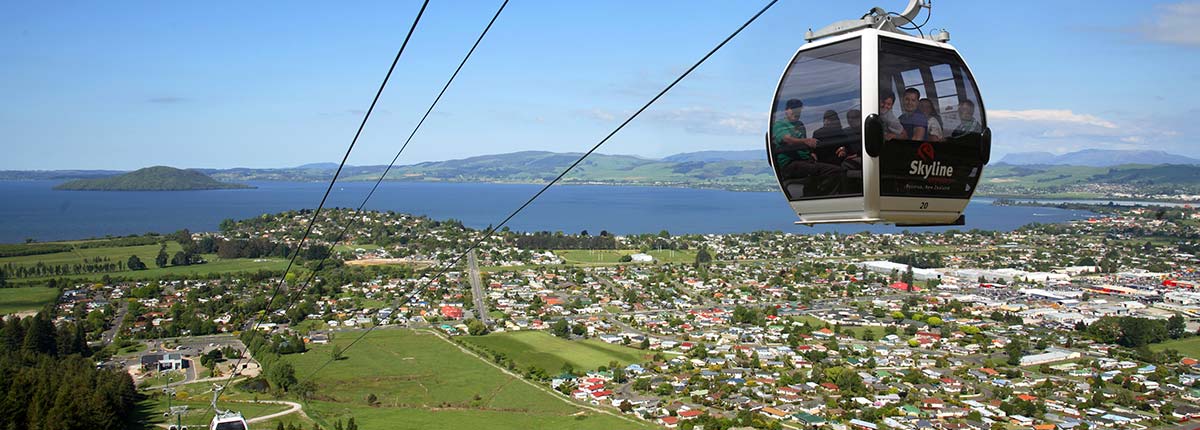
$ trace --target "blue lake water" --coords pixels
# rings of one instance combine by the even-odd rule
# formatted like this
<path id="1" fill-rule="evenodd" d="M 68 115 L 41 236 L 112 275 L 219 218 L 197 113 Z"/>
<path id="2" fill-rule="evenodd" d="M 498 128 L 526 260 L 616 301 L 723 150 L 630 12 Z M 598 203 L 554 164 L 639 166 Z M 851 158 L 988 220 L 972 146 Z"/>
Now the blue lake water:
<path id="1" fill-rule="evenodd" d="M 51 190 L 60 181 L 0 181 L 0 243 L 21 242 L 28 238 L 45 241 L 172 231 L 185 227 L 193 231 L 215 231 L 223 218 L 240 219 L 295 209 L 316 207 L 327 184 L 303 182 L 251 182 L 257 189 L 171 192 L 111 192 Z M 554 186 L 508 224 L 517 231 L 559 231 L 575 233 L 586 229 L 594 235 L 604 229 L 616 234 L 669 232 L 674 233 L 730 233 L 770 230 L 801 233 L 840 232 L 895 232 L 903 229 L 888 226 L 850 225 L 807 227 L 793 225 L 796 218 L 780 193 L 688 189 L 684 188 L 599 186 Z M 389 182 L 380 186 L 367 208 L 424 215 L 437 219 L 456 218 L 475 229 L 498 223 L 539 189 L 540 185 L 516 184 Z M 993 206 L 989 200 L 979 199 L 968 205 L 966 229 L 1010 230 L 1032 222 L 1051 223 L 1088 217 L 1089 212 L 1037 207 Z M 337 184 L 326 207 L 357 207 L 373 183 L 351 182 Z M 946 228 L 908 228 L 912 231 L 938 231 Z"/>

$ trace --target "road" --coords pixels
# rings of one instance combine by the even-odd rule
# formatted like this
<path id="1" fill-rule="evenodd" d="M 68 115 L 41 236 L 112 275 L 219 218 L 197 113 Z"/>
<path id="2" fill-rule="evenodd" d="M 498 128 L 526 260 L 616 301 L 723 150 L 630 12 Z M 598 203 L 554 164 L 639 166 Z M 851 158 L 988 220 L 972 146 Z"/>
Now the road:
<path id="1" fill-rule="evenodd" d="M 128 310 L 128 302 L 121 300 L 120 302 L 120 306 L 117 311 L 111 328 L 105 331 L 101 337 L 102 343 L 103 345 L 107 345 L 113 342 L 118 332 L 122 322 Z"/>
<path id="2" fill-rule="evenodd" d="M 253 402 L 245 402 L 248 403 L 259 403 L 282 404 L 290 406 L 290 408 L 284 411 L 258 417 L 247 419 L 247 423 L 251 424 L 268 420 L 294 413 L 299 412 L 302 417 L 309 419 L 306 413 L 302 409 L 302 405 L 296 402 L 277 400 L 260 400 Z"/>

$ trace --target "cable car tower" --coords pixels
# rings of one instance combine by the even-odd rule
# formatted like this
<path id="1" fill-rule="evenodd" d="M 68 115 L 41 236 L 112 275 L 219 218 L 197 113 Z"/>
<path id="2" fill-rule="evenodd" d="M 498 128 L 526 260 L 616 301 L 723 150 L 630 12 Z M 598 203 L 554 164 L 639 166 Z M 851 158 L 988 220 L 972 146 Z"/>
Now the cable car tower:
<path id="1" fill-rule="evenodd" d="M 963 225 L 965 208 L 990 157 L 991 138 L 979 89 L 970 71 L 956 49 L 948 43 L 950 36 L 945 29 L 928 35 L 915 22 L 922 10 L 931 10 L 930 0 L 910 0 L 903 13 L 892 13 L 876 7 L 857 20 L 840 21 L 804 35 L 807 43 L 800 47 L 780 79 L 772 105 L 766 144 L 771 164 L 783 193 L 803 224 L 838 223 L 879 223 L 911 226 Z"/>

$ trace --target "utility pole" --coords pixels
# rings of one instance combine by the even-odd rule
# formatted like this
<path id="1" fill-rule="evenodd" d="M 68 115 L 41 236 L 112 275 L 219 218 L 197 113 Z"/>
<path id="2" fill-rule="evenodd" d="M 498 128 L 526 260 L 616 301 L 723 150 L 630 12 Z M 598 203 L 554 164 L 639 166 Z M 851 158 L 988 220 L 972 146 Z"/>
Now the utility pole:
<path id="1" fill-rule="evenodd" d="M 168 412 L 163 415 L 166 416 L 174 415 L 176 418 L 176 423 L 173 429 L 180 430 L 183 428 L 181 423 L 182 415 L 187 411 L 187 406 L 172 406 L 172 401 L 176 393 L 176 389 L 170 386 L 171 382 L 170 373 L 168 373 L 167 383 L 167 387 L 163 389 L 163 391 L 167 397 L 168 403 Z"/>

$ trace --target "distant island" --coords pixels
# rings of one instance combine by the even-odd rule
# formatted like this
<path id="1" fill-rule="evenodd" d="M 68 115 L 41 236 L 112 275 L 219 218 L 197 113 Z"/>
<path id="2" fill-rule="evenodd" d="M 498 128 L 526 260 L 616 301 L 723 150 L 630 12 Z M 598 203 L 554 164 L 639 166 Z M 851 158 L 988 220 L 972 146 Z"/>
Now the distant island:
<path id="1" fill-rule="evenodd" d="M 79 179 L 66 182 L 53 188 L 57 190 L 109 191 L 172 191 L 255 188 L 248 185 L 218 181 L 198 171 L 181 169 L 164 166 L 154 166 L 119 175 L 107 177 Z"/>

